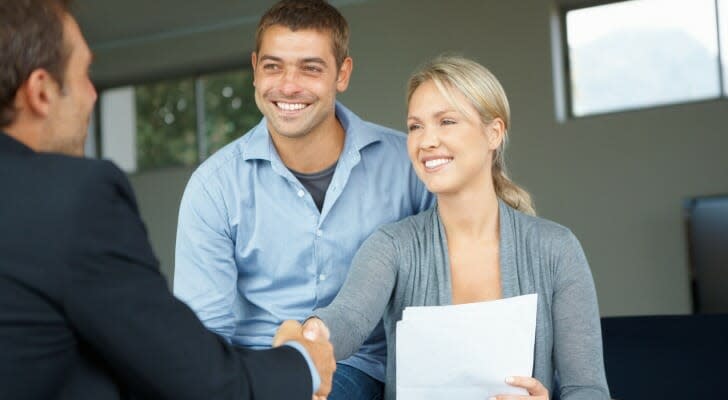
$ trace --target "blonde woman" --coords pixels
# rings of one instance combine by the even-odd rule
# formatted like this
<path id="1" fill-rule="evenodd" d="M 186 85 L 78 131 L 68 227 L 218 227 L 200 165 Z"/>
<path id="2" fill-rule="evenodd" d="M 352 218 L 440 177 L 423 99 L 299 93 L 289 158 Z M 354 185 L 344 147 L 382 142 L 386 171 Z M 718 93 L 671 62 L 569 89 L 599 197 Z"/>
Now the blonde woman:
<path id="1" fill-rule="evenodd" d="M 333 302 L 306 322 L 307 334 L 326 333 L 327 326 L 338 359 L 344 359 L 356 351 L 382 317 L 388 342 L 386 400 L 395 400 L 395 329 L 405 307 L 443 305 L 486 301 L 533 293 L 539 294 L 533 377 L 507 377 L 506 383 L 527 389 L 529 396 L 498 395 L 496 399 L 549 399 L 554 392 L 563 400 L 596 400 L 609 398 L 604 369 L 599 316 L 595 289 L 587 261 L 579 243 L 570 230 L 558 224 L 536 217 L 530 196 L 507 177 L 504 162 L 504 149 L 510 122 L 509 105 L 503 89 L 497 79 L 480 64 L 460 57 L 444 56 L 429 62 L 410 78 L 408 94 L 408 153 L 419 177 L 437 198 L 437 205 L 428 211 L 383 227 L 365 241 L 355 257 L 347 281 Z"/>

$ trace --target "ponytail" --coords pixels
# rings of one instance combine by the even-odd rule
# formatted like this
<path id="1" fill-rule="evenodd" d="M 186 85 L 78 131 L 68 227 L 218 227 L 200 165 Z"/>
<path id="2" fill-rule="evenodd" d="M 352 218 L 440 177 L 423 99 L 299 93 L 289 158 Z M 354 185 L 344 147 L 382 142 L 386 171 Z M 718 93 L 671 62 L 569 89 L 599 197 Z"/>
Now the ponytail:
<path id="1" fill-rule="evenodd" d="M 527 191 L 516 184 L 509 178 L 501 163 L 497 163 L 492 169 L 493 182 L 495 191 L 498 198 L 499 198 L 511 207 L 525 214 L 535 216 L 536 212 L 531 196 Z"/>

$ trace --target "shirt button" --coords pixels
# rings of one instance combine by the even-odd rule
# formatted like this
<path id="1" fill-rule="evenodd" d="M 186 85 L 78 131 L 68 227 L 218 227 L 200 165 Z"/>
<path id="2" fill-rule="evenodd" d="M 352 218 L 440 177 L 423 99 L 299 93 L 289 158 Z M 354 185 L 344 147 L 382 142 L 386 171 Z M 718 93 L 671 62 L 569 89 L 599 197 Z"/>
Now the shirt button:
<path id="1" fill-rule="evenodd" d="M 319 281 L 322 281 L 326 280 L 327 276 L 324 274 L 320 274 L 319 277 Z"/>
<path id="2" fill-rule="evenodd" d="M 303 197 L 305 194 L 305 192 L 301 189 L 300 188 L 298 192 L 297 193 L 297 194 L 299 197 Z"/>
<path id="3" fill-rule="evenodd" d="M 319 237 L 321 237 L 323 233 L 321 229 L 319 229 L 316 231 L 316 235 Z"/>

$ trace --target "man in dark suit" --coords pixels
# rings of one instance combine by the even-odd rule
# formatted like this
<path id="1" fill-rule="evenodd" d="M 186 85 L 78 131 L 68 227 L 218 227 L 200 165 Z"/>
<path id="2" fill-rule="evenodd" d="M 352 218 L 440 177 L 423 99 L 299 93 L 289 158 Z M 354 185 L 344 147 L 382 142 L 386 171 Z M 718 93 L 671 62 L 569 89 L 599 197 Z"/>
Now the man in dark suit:
<path id="1" fill-rule="evenodd" d="M 112 399 L 127 398 L 164 399 L 310 399 L 316 387 L 318 396 L 327 396 L 335 364 L 331 344 L 325 341 L 312 342 L 300 336 L 300 325 L 290 320 L 277 336 L 285 345 L 266 351 L 236 350 L 202 325 L 193 313 L 170 294 L 153 255 L 129 184 L 123 173 L 110 162 L 80 158 L 96 93 L 87 75 L 92 56 L 64 0 L 0 0 L 0 399 Z"/>

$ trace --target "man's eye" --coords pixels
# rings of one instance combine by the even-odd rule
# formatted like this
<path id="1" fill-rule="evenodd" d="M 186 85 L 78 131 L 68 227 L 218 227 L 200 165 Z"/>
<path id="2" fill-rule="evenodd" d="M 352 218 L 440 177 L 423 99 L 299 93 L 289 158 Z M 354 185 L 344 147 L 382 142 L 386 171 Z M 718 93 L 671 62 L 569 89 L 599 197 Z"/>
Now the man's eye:
<path id="1" fill-rule="evenodd" d="M 263 69 L 268 70 L 275 70 L 279 69 L 278 65 L 276 64 L 264 64 L 263 67 Z"/>
<path id="2" fill-rule="evenodd" d="M 322 71 L 320 67 L 314 66 L 304 66 L 304 71 L 309 72 L 313 72 L 317 73 Z"/>

